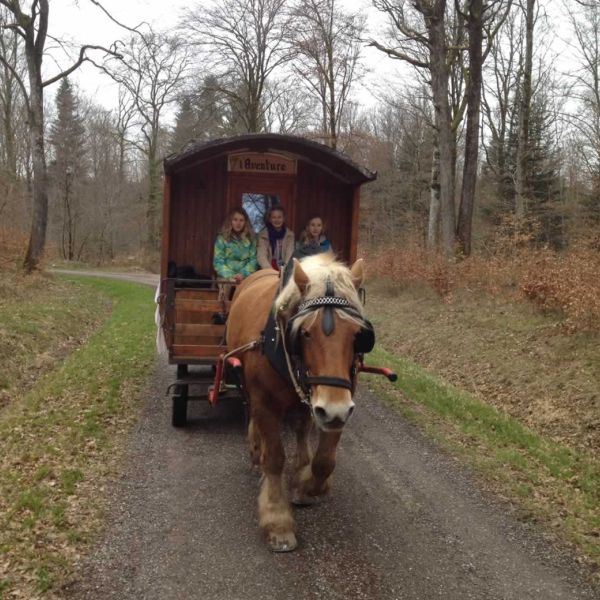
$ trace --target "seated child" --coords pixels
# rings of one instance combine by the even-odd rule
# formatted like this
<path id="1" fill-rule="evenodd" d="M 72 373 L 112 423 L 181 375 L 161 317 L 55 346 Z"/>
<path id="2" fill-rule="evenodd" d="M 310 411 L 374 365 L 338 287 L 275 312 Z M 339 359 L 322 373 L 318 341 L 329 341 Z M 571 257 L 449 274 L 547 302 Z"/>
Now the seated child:
<path id="1" fill-rule="evenodd" d="M 258 269 L 256 254 L 256 242 L 247 213 L 242 207 L 234 209 L 228 216 L 214 244 L 214 251 L 213 266 L 217 274 L 218 278 L 230 280 L 239 284 L 246 277 Z M 229 289 L 222 289 L 223 295 L 227 298 L 232 290 L 230 286 L 225 286 Z"/>
<path id="2" fill-rule="evenodd" d="M 317 216 L 313 216 L 307 222 L 305 227 L 300 236 L 299 242 L 296 247 L 295 257 L 299 258 L 323 252 L 332 251 L 331 245 L 325 234 L 325 226 L 321 217 Z"/>
<path id="3" fill-rule="evenodd" d="M 285 219 L 285 213 L 282 206 L 277 205 L 270 208 L 265 217 L 265 221 L 266 227 L 260 232 L 258 240 L 257 257 L 258 263 L 261 269 L 272 268 L 276 270 L 282 269 L 289 261 L 294 251 L 294 232 L 286 226 Z"/>

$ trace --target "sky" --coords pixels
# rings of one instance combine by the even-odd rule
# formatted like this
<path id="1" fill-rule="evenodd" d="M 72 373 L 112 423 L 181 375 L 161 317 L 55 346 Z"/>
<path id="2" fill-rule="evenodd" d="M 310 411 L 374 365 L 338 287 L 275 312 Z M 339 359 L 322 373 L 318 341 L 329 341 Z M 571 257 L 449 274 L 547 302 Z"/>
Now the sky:
<path id="1" fill-rule="evenodd" d="M 80 45 L 84 43 L 110 46 L 113 41 L 128 36 L 127 32 L 115 24 L 97 7 L 89 0 L 51 0 L 49 33 L 61 40 L 72 41 L 72 56 L 76 56 Z M 177 25 L 182 10 L 208 0 L 102 0 L 103 6 L 119 21 L 131 27 L 146 21 L 159 29 L 173 28 Z M 364 107 L 373 106 L 381 95 L 391 89 L 401 87 L 403 81 L 413 79 L 412 68 L 388 57 L 376 49 L 366 47 L 364 51 L 364 62 L 368 73 L 354 89 L 354 98 Z M 107 108 L 116 106 L 116 86 L 106 75 L 101 75 L 91 63 L 85 63 L 70 78 L 82 92 Z M 560 71 L 571 72 L 573 65 L 565 38 L 569 29 L 559 25 L 565 21 L 563 5 L 557 0 L 542 0 L 542 4 L 555 28 L 552 47 Z M 340 0 L 347 10 L 366 12 L 370 35 L 381 40 L 386 27 L 385 16 L 373 8 L 370 0 Z M 54 45 L 44 63 L 46 77 L 51 76 L 70 65 L 73 61 L 49 39 L 47 47 Z M 47 89 L 47 99 L 52 100 L 58 86 Z M 95 52 L 98 59 L 103 55 L 99 52 Z"/>
<path id="2" fill-rule="evenodd" d="M 77 55 L 79 46 L 83 43 L 109 46 L 114 40 L 128 36 L 127 32 L 110 21 L 108 17 L 88 0 L 51 0 L 49 33 L 58 39 L 70 41 L 73 45 L 72 56 Z M 119 21 L 133 28 L 144 20 L 161 29 L 176 27 L 181 9 L 196 6 L 196 0 L 102 0 L 103 6 Z M 397 61 L 390 59 L 374 48 L 365 48 L 364 55 L 368 73 L 355 92 L 356 99 L 363 105 L 371 105 L 375 103 L 374 97 L 384 86 L 381 82 L 395 78 L 402 68 Z M 113 108 L 116 103 L 116 88 L 109 78 L 103 75 L 90 63 L 84 63 L 70 78 L 82 92 L 107 108 Z M 51 57 L 45 58 L 44 65 L 45 76 L 49 77 L 73 63 L 56 44 L 48 40 Z M 380 33 L 384 25 L 382 16 L 373 8 L 368 0 L 342 0 L 348 10 L 360 10 L 367 12 L 369 28 Z M 57 84 L 48 89 L 48 97 L 52 98 L 56 92 Z M 96 51 L 96 56 L 101 57 L 103 53 Z"/>

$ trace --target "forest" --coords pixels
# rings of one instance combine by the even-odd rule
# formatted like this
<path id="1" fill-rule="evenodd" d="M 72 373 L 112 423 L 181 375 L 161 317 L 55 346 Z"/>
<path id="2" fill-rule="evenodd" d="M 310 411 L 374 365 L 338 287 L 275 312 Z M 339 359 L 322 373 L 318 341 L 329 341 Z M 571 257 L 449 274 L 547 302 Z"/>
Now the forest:
<path id="1" fill-rule="evenodd" d="M 411 250 L 425 270 L 455 268 L 467 257 L 487 259 L 528 250 L 556 258 L 583 251 L 597 261 L 600 214 L 600 4 L 591 0 L 566 0 L 561 3 L 536 0 L 373 0 L 373 5 L 351 8 L 337 0 L 226 0 L 217 4 L 192 3 L 180 13 L 177 27 L 166 30 L 145 23 L 131 28 L 96 0 L 99 18 L 121 25 L 122 37 L 108 47 L 89 45 L 71 49 L 72 62 L 57 72 L 51 53 L 62 42 L 49 31 L 50 2 L 2 0 L 0 4 L 0 216 L 5 258 L 34 271 L 45 257 L 100 264 L 123 261 L 155 268 L 159 249 L 162 159 L 181 150 L 191 140 L 211 139 L 250 132 L 274 132 L 304 136 L 331 146 L 379 173 L 377 181 L 363 191 L 361 234 L 362 248 L 385 262 L 389 246 Z M 84 61 L 96 65 L 99 77 L 118 86 L 118 102 L 109 110 L 72 83 L 73 74 Z M 380 83 L 367 104 L 357 90 L 369 72 L 364 50 L 371 47 L 411 76 Z M 385 26 L 376 28 L 368 17 L 375 11 Z"/>
<path id="2" fill-rule="evenodd" d="M 233 598 L 272 588 L 253 584 L 247 573 L 293 573 L 289 597 L 384 597 L 599 597 L 566 591 L 572 579 L 600 582 L 600 343 L 600 4 L 599 0 L 172 0 L 161 8 L 163 19 L 127 13 L 134 0 L 35 0 L 0 0 L 0 549 L 0 597 L 83 597 L 72 584 L 90 585 L 91 597 L 211 597 L 205 582 Z M 240 519 L 256 502 L 222 484 L 224 477 L 247 482 L 251 473 L 236 462 L 247 453 L 241 403 L 237 425 L 197 404 L 184 433 L 170 428 L 172 382 L 184 372 L 156 353 L 155 306 L 161 248 L 164 159 L 201 142 L 250 133 L 281 133 L 323 144 L 378 174 L 361 188 L 358 254 L 366 263 L 365 309 L 378 337 L 367 364 L 393 368 L 397 382 L 361 374 L 358 424 L 347 435 L 338 469 L 341 493 L 301 514 L 317 516 L 314 542 L 307 527 L 298 563 L 278 561 L 272 569 Z M 103 533 L 133 532 L 126 541 L 107 538 L 116 555 L 99 584 L 83 566 Z M 151 573 L 139 592 L 106 593 L 122 575 L 130 586 L 140 573 Z M 85 6 L 96 28 L 81 42 L 67 33 L 86 29 L 77 19 Z M 397 594 L 371 587 L 378 581 L 399 583 Z M 486 495 L 483 503 L 464 484 L 466 475 Z M 83 83 L 82 72 L 96 74 L 96 93 Z M 480 517 L 489 500 L 502 517 Z M 175 594 L 173 585 L 190 581 L 190 593 Z M 151 288 L 111 278 L 151 281 Z M 220 553 L 227 559 L 216 568 L 210 561 Z M 546 542 L 559 548 L 561 556 L 546 552 Z M 225 583 L 240 580 L 238 596 Z M 193 246 L 202 237 L 180 237 Z M 113 527 L 109 505 L 118 507 Z M 323 595 L 327 584 L 337 595 Z"/>

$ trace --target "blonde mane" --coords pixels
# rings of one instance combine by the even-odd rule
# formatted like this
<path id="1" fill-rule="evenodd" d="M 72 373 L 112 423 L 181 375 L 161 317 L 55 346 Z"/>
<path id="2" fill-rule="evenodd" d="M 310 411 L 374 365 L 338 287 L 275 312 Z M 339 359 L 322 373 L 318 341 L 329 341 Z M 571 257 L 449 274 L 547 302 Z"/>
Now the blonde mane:
<path id="1" fill-rule="evenodd" d="M 297 308 L 301 302 L 324 296 L 326 295 L 327 279 L 333 284 L 334 296 L 347 299 L 361 317 L 364 317 L 363 307 L 353 281 L 350 269 L 344 263 L 337 261 L 331 251 L 304 258 L 300 261 L 302 269 L 308 278 L 309 282 L 303 294 L 295 282 L 293 275 L 275 300 L 275 309 L 285 316 L 290 316 Z M 336 309 L 336 313 L 342 317 L 354 320 L 342 311 Z"/>

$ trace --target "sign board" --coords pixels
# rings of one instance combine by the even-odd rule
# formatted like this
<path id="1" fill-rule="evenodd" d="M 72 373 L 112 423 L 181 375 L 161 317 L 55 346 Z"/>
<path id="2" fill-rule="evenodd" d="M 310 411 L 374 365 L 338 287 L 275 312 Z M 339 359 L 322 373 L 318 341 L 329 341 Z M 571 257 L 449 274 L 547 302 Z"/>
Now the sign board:
<path id="1" fill-rule="evenodd" d="M 297 161 L 274 153 L 244 153 L 230 154 L 228 158 L 228 171 L 232 172 L 273 174 L 282 175 L 295 175 L 297 171 Z"/>

